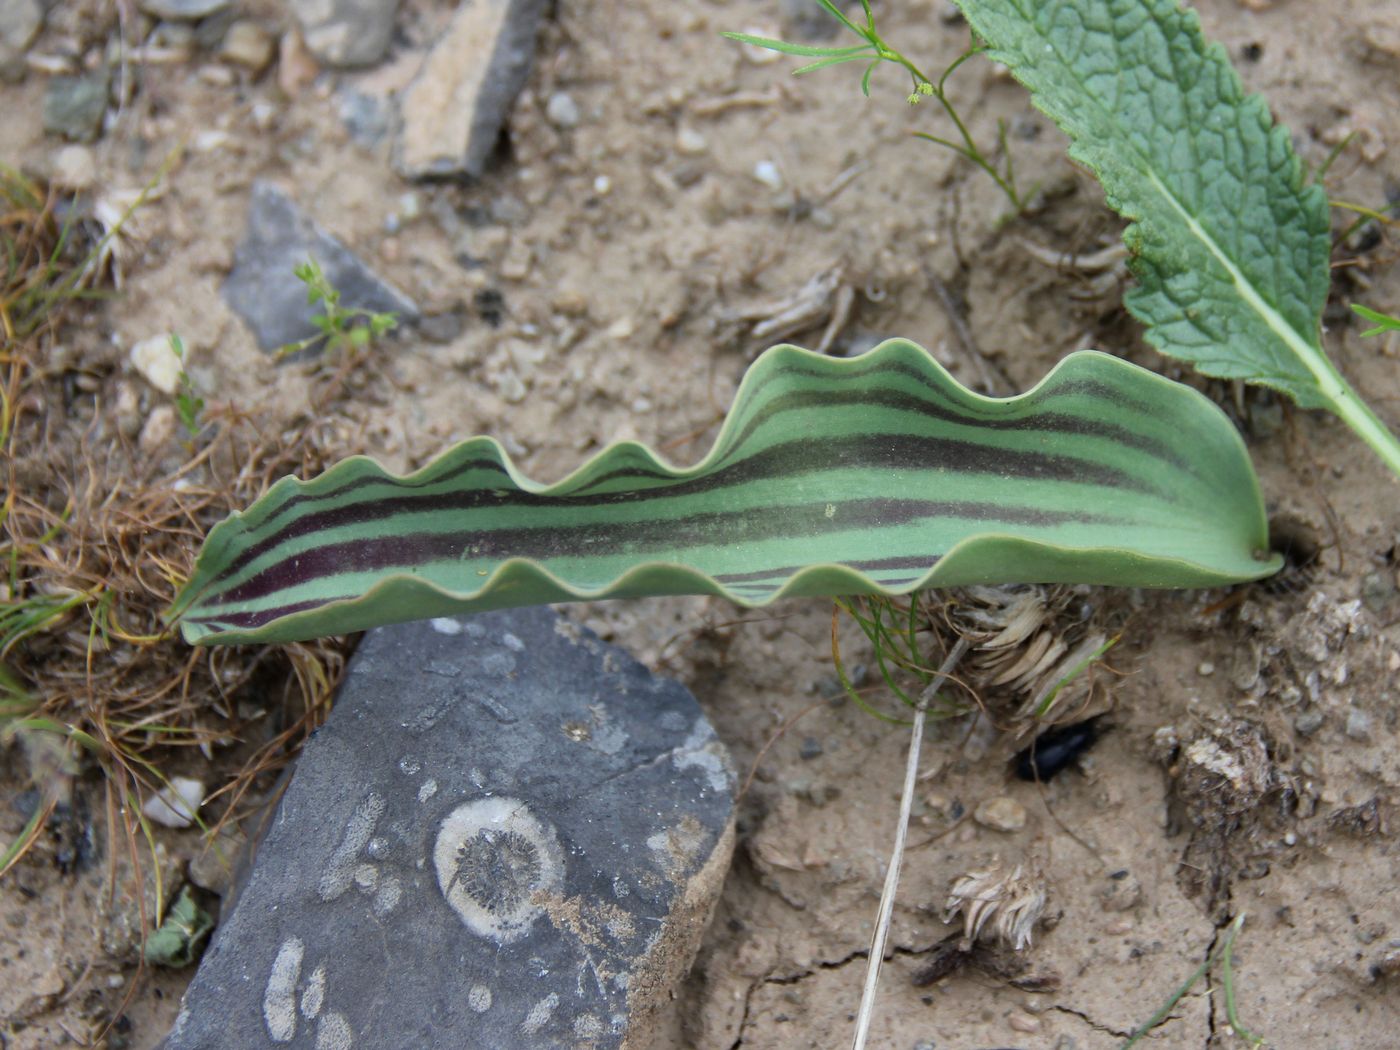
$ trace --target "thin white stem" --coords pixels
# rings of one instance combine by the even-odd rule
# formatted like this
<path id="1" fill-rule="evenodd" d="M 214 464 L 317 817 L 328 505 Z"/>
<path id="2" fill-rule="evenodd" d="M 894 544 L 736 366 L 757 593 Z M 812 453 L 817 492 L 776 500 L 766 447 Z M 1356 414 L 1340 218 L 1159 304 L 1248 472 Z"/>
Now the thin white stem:
<path id="1" fill-rule="evenodd" d="M 870 948 L 865 982 L 851 1050 L 864 1050 L 873 1013 L 879 977 L 899 879 L 916 782 L 927 706 L 935 698 L 938 688 L 957 666 L 968 646 L 966 639 L 959 639 L 930 684 L 923 692 L 916 704 L 894 845 L 883 888 Z"/>

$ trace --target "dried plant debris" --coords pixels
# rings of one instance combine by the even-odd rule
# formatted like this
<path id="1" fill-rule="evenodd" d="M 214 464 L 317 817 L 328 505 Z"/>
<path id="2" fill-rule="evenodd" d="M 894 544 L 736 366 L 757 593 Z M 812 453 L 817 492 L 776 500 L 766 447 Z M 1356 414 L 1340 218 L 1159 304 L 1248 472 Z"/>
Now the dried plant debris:
<path id="1" fill-rule="evenodd" d="M 1179 866 L 1178 882 L 1189 896 L 1204 896 L 1207 909 L 1224 914 L 1234 880 L 1264 876 L 1281 840 L 1280 832 L 1294 824 L 1302 791 L 1310 790 L 1292 770 L 1292 746 L 1253 721 L 1218 715 L 1183 737 L 1170 725 L 1157 730 L 1152 741 L 1158 758 L 1168 767 L 1170 802 L 1170 833 L 1188 829 L 1190 836 Z"/>
<path id="2" fill-rule="evenodd" d="M 1038 861 L 1029 859 L 1019 863 L 1007 873 L 999 859 L 985 868 L 960 875 L 953 881 L 945 907 L 944 921 L 949 922 L 961 912 L 964 926 L 961 942 L 962 951 L 969 951 L 984 933 L 1017 951 L 1023 950 L 1030 945 L 1034 929 L 1047 904 L 1047 884 Z"/>
<path id="3" fill-rule="evenodd" d="M 1012 732 L 1020 737 L 1049 725 L 1078 721 L 1106 710 L 1110 703 L 1102 675 L 1092 674 L 1093 666 L 1111 644 L 1110 633 L 1103 622 L 1107 617 L 1092 587 L 1019 585 L 995 587 L 978 586 L 958 589 L 944 611 L 952 631 L 970 641 L 972 651 L 959 673 L 979 693 L 1007 692 L 1019 702 L 1008 714 Z"/>

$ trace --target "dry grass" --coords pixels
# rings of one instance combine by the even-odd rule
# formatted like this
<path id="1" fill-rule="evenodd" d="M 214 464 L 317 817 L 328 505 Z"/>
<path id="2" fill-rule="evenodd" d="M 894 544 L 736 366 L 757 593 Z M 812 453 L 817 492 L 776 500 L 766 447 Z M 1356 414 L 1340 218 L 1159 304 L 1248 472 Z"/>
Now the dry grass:
<path id="1" fill-rule="evenodd" d="M 225 405 L 203 415 L 197 434 L 172 436 L 160 449 L 138 449 L 106 402 L 118 369 L 111 359 L 55 360 L 59 337 L 110 279 L 108 246 L 119 230 L 82 217 L 83 201 L 57 198 L 42 186 L 11 172 L 0 172 L 0 247 L 6 260 L 0 302 L 4 341 L 0 349 L 0 565 L 0 746 L 18 748 L 42 800 L 23 832 L 0 856 L 0 876 L 43 843 L 47 817 L 76 790 L 101 778 L 112 853 L 155 840 L 141 813 L 141 800 L 167 780 L 167 770 L 198 765 L 204 778 L 217 784 L 215 812 L 226 820 L 259 775 L 279 766 L 322 717 L 344 664 L 346 646 L 340 641 L 265 647 L 193 649 L 161 622 L 209 527 L 256 497 L 283 473 L 318 471 L 332 455 L 315 411 L 290 432 L 267 433 L 254 418 Z M 323 396 L 338 397 L 344 383 L 330 382 Z M 142 916 L 147 930 L 158 916 Z"/>

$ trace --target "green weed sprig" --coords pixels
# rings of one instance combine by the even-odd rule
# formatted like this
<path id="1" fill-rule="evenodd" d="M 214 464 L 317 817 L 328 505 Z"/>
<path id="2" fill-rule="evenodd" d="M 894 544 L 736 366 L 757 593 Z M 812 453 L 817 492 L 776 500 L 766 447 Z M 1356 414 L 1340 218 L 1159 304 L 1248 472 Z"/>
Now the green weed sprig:
<path id="1" fill-rule="evenodd" d="M 951 63 L 936 80 L 926 75 L 910 58 L 886 41 L 878 30 L 869 0 L 862 0 L 865 25 L 854 22 L 829 0 L 816 1 L 843 26 L 863 40 L 862 44 L 839 48 L 803 45 L 741 33 L 727 32 L 721 35 L 738 42 L 785 54 L 816 59 L 793 71 L 793 75 L 801 75 L 837 65 L 859 61 L 867 63 L 861 81 L 861 90 L 868 98 L 873 71 L 884 62 L 903 68 L 911 79 L 911 91 L 907 98 L 909 105 L 916 105 L 924 98 L 935 98 L 956 129 L 960 142 L 917 131 L 916 136 L 950 149 L 988 174 L 1007 197 L 1017 213 L 1024 209 L 1024 199 L 1017 189 L 1011 156 L 1006 147 L 1006 125 L 998 120 L 998 150 L 1004 159 L 1004 170 L 1000 170 L 980 149 L 945 91 L 950 75 L 966 61 L 984 49 L 972 46 Z"/>
<path id="2" fill-rule="evenodd" d="M 314 258 L 309 259 L 294 269 L 294 276 L 307 286 L 307 304 L 313 306 L 322 305 L 323 311 L 312 316 L 311 321 L 318 330 L 317 334 L 282 346 L 275 352 L 278 359 L 319 346 L 330 354 L 344 348 L 363 348 L 397 326 L 397 314 L 393 312 L 376 312 L 361 308 L 341 306 L 341 291 L 334 287 Z"/>

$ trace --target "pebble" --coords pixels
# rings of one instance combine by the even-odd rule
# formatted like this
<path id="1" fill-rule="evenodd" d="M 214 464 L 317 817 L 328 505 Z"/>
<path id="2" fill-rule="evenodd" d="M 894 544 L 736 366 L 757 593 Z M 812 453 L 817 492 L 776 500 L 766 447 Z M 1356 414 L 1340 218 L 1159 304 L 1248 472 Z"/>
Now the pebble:
<path id="1" fill-rule="evenodd" d="M 51 173 L 52 182 L 63 188 L 73 190 L 86 190 L 91 188 L 96 180 L 96 163 L 92 150 L 85 146 L 77 144 L 72 144 L 60 148 L 54 155 Z"/>
<path id="2" fill-rule="evenodd" d="M 1316 708 L 1310 708 L 1295 716 L 1293 723 L 1295 731 L 1305 737 L 1310 736 L 1322 726 L 1325 718 L 1322 712 Z"/>
<path id="3" fill-rule="evenodd" d="M 163 826 L 176 829 L 189 827 L 193 823 L 194 817 L 204 800 L 206 788 L 203 782 L 192 778 L 174 777 L 154 795 L 147 797 L 142 806 L 142 812 L 149 819 Z"/>
<path id="4" fill-rule="evenodd" d="M 546 104 L 546 117 L 555 126 L 562 129 L 571 129 L 577 127 L 580 122 L 581 116 L 577 104 L 567 92 L 556 92 L 550 96 Z"/>
<path id="5" fill-rule="evenodd" d="M 0 62 L 7 62 L 20 56 L 35 38 L 43 24 L 45 10 L 39 0 L 0 0 Z"/>
<path id="6" fill-rule="evenodd" d="M 219 832 L 212 843 L 206 843 L 187 865 L 190 882 L 202 889 L 223 896 L 227 893 L 235 870 L 246 847 L 247 841 L 243 833 L 230 824 Z"/>
<path id="7" fill-rule="evenodd" d="M 320 68 L 307 48 L 300 32 L 294 27 L 283 34 L 279 42 L 278 55 L 277 84 L 282 93 L 289 98 L 295 97 L 317 77 Z"/>
<path id="8" fill-rule="evenodd" d="M 166 404 L 158 406 L 151 411 L 141 429 L 138 439 L 138 447 L 144 453 L 152 455 L 161 451 L 173 436 L 176 424 L 176 415 L 173 406 Z"/>
<path id="9" fill-rule="evenodd" d="M 824 748 L 820 741 L 813 737 L 806 737 L 802 742 L 799 749 L 799 757 L 804 760 L 812 760 L 824 754 Z"/>
<path id="10" fill-rule="evenodd" d="M 744 44 L 740 46 L 741 52 L 747 60 L 756 65 L 766 65 L 778 61 L 782 56 L 779 52 L 753 45 Z M 781 32 L 770 26 L 751 27 L 741 30 L 743 35 L 770 39 L 775 39 L 781 37 Z"/>
<path id="11" fill-rule="evenodd" d="M 976 822 L 990 829 L 1008 832 L 1017 831 L 1025 827 L 1027 820 L 1027 815 L 1024 806 L 1006 795 L 983 800 L 977 807 L 974 813 Z"/>
<path id="12" fill-rule="evenodd" d="M 375 65 L 384 57 L 391 41 L 398 5 L 397 0 L 291 0 L 288 5 L 299 23 L 307 47 L 321 63 L 338 68 L 360 68 Z"/>
<path id="13" fill-rule="evenodd" d="M 141 340 L 131 347 L 129 358 L 134 368 L 155 388 L 166 394 L 174 394 L 179 387 L 179 376 L 183 366 L 173 349 L 168 336 L 160 335 Z"/>
<path id="14" fill-rule="evenodd" d="M 1215 670 L 1215 665 L 1209 661 L 1202 661 L 1197 668 L 1197 673 L 1203 677 L 1208 677 L 1214 674 Z"/>
<path id="15" fill-rule="evenodd" d="M 1373 721 L 1368 713 L 1356 707 L 1351 707 L 1348 712 L 1345 725 L 1345 732 L 1348 738 L 1356 741 L 1363 742 L 1370 740 Z"/>
<path id="16" fill-rule="evenodd" d="M 708 147 L 707 141 L 701 133 L 693 128 L 683 125 L 678 129 L 676 137 L 676 148 L 678 152 L 688 155 L 696 155 L 704 152 Z"/>
<path id="17" fill-rule="evenodd" d="M 770 160 L 761 160 L 755 164 L 752 174 L 755 179 L 776 192 L 782 190 L 784 186 L 784 180 L 780 171 L 775 163 Z"/>
<path id="18" fill-rule="evenodd" d="M 93 142 L 99 137 L 108 103 L 109 81 L 107 73 L 103 71 L 83 76 L 54 76 L 48 83 L 43 102 L 44 131 L 79 142 Z"/>
<path id="19" fill-rule="evenodd" d="M 231 63 L 242 66 L 257 74 L 266 69 L 273 59 L 276 49 L 276 41 L 272 33 L 256 22 L 249 20 L 240 20 L 230 26 L 219 51 L 220 57 Z"/>
<path id="20" fill-rule="evenodd" d="M 1013 1012 L 1008 1018 L 1008 1025 L 1014 1030 L 1021 1033 L 1029 1034 L 1038 1032 L 1041 1027 L 1040 1019 L 1023 1012 Z"/>

